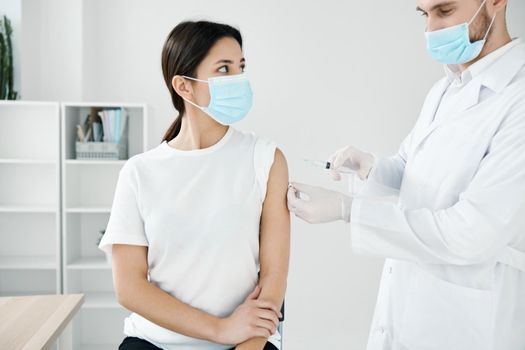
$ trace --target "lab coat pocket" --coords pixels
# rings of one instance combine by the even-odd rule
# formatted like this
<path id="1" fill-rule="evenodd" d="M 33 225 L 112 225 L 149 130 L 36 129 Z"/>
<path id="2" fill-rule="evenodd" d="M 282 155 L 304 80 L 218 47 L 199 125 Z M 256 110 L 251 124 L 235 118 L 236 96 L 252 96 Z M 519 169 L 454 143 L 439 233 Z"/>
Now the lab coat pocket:
<path id="1" fill-rule="evenodd" d="M 493 292 L 488 290 L 482 290 L 460 286 L 437 278 L 418 267 L 415 267 L 413 277 L 408 290 L 406 307 L 400 331 L 400 341 L 410 349 L 425 350 L 465 350 L 469 349 L 484 350 L 491 349 L 493 317 Z"/>

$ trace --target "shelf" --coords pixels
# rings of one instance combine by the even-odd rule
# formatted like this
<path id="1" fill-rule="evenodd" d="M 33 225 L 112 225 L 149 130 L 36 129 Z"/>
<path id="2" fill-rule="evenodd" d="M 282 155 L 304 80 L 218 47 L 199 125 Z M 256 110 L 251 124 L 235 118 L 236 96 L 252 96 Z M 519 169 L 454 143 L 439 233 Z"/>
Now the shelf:
<path id="1" fill-rule="evenodd" d="M 37 165 L 41 164 L 42 165 L 56 165 L 59 163 L 58 162 L 54 160 L 42 159 L 25 159 L 5 158 L 0 158 L 0 164 L 20 164 Z"/>
<path id="2" fill-rule="evenodd" d="M 68 108 L 82 108 L 93 107 L 116 108 L 121 107 L 128 108 L 145 109 L 147 104 L 142 103 L 138 103 L 116 102 L 63 102 L 61 106 Z"/>
<path id="3" fill-rule="evenodd" d="M 122 309 L 123 308 L 117 301 L 116 295 L 112 290 L 107 292 L 82 292 L 85 296 L 85 301 L 82 307 L 85 308 L 118 308 Z"/>
<path id="4" fill-rule="evenodd" d="M 65 172 L 63 184 L 64 188 L 64 204 L 65 208 L 106 208 L 111 206 L 121 166 L 110 166 L 101 168 L 100 166 L 84 166 L 67 166 L 64 168 Z"/>
<path id="5" fill-rule="evenodd" d="M 105 292 L 85 292 L 85 291 L 81 293 L 84 294 L 84 303 L 82 304 L 82 308 L 95 309 L 124 309 L 117 301 L 115 293 L 111 291 Z M 57 293 L 43 293 L 39 291 L 30 292 L 26 291 L 13 291 L 8 293 L 0 292 L 0 297 L 13 296 L 40 295 L 53 295 Z"/>
<path id="6" fill-rule="evenodd" d="M 40 163 L 32 163 L 25 161 L 26 158 L 20 157 L 19 161 L 8 163 L 4 162 L 0 163 L 0 207 L 49 207 L 56 206 L 58 210 L 59 196 L 59 166 Z M 10 157 L 4 157 L 0 159 L 14 159 Z"/>
<path id="7" fill-rule="evenodd" d="M 8 263 L 2 263 L 2 268 L 0 268 L 0 296 L 46 295 L 54 295 L 61 292 L 59 284 L 60 278 L 60 272 L 58 269 L 58 262 L 54 263 L 53 266 L 49 266 L 52 259 L 28 257 L 27 261 L 18 262 L 10 260 Z M 36 266 L 37 263 L 44 266 Z M 46 269 L 45 265 L 51 268 Z"/>
<path id="8" fill-rule="evenodd" d="M 126 109 L 129 118 L 127 123 L 128 147 L 128 158 L 145 151 L 146 147 L 146 130 L 147 126 L 146 121 L 147 117 L 146 104 L 124 103 L 62 103 L 62 143 L 63 151 L 62 156 L 65 161 L 76 161 L 76 142 L 77 136 L 76 125 L 83 122 L 84 118 L 89 114 L 92 107 L 105 108 L 117 108 L 122 107 Z M 109 164 L 105 162 L 101 164 Z"/>
<path id="9" fill-rule="evenodd" d="M 0 206 L 0 213 L 53 213 L 58 213 L 58 209 L 54 206 L 44 206 L 17 205 L 13 206 Z"/>
<path id="10" fill-rule="evenodd" d="M 83 350 L 103 350 L 116 349 L 125 337 L 122 331 L 125 317 L 129 316 L 129 312 L 117 302 L 113 284 L 112 267 L 105 255 L 98 247 L 100 231 L 106 228 L 111 210 L 120 170 L 131 157 L 146 151 L 147 112 L 145 104 L 94 102 L 66 102 L 61 104 L 61 161 L 62 225 L 63 287 L 64 293 L 82 293 L 86 296 L 84 303 L 73 323 L 73 348 Z M 91 111 L 91 107 L 111 108 L 122 107 L 126 108 L 128 113 L 128 159 L 120 160 L 96 159 L 76 159 L 76 125 L 82 122 Z"/>
<path id="11" fill-rule="evenodd" d="M 60 133 L 59 122 L 59 102 L 13 101 L 9 102 L 3 101 L 0 105 L 0 157 L 3 163 L 12 163 L 13 159 L 20 160 L 20 164 L 39 164 L 43 160 L 45 164 L 52 160 L 55 164 L 59 162 L 59 137 Z M 31 140 L 37 140 L 35 143 Z"/>
<path id="12" fill-rule="evenodd" d="M 122 166 L 128 160 L 101 160 L 103 159 L 86 160 L 68 159 L 64 162 L 68 165 L 105 165 Z"/>
<path id="13" fill-rule="evenodd" d="M 15 270 L 13 269 L 36 270 L 56 270 L 57 266 L 57 262 L 56 257 L 52 256 L 0 256 L 0 269 L 8 269 Z"/>
<path id="14" fill-rule="evenodd" d="M 111 265 L 109 264 L 104 256 L 100 257 L 82 257 L 78 258 L 67 264 L 67 269 L 76 270 L 80 270 L 107 269 L 111 270 Z"/>
<path id="15" fill-rule="evenodd" d="M 101 230 L 106 227 L 120 170 L 128 160 L 76 159 L 76 126 L 89 112 L 91 107 L 125 107 L 129 114 L 128 146 L 128 158 L 146 151 L 147 121 L 147 105 L 137 103 L 68 103 L 29 101 L 0 101 L 0 296 L 38 295 L 68 293 L 84 293 L 85 301 L 74 320 L 73 344 L 75 349 L 88 350 L 116 349 L 124 337 L 122 330 L 124 318 L 131 313 L 120 305 L 113 290 L 112 267 L 97 245 Z"/>
<path id="16" fill-rule="evenodd" d="M 74 349 L 103 349 L 111 344 L 111 349 L 116 349 L 125 337 L 122 331 L 124 324 L 124 319 L 129 316 L 131 312 L 123 307 L 117 308 L 88 308 L 82 307 L 73 320 Z"/>
<path id="17" fill-rule="evenodd" d="M 111 207 L 69 207 L 71 208 L 66 208 L 65 211 L 67 213 L 110 213 L 111 209 Z"/>
<path id="18" fill-rule="evenodd" d="M 3 106 L 27 107 L 51 107 L 56 108 L 57 106 L 57 102 L 43 101 L 18 100 L 0 100 L 0 107 Z"/>
<path id="19" fill-rule="evenodd" d="M 27 296 L 46 295 L 55 295 L 59 294 L 51 291 L 48 293 L 40 291 L 10 291 L 6 292 L 4 291 L 0 291 L 0 297 L 8 297 Z"/>

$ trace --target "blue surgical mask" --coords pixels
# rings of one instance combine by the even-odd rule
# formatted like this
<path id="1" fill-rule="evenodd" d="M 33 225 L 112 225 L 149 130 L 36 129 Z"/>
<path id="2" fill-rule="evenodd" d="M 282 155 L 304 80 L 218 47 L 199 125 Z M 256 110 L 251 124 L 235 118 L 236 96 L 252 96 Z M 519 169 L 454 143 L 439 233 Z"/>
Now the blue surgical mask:
<path id="1" fill-rule="evenodd" d="M 495 13 L 483 39 L 470 43 L 469 26 L 479 13 L 487 1 L 484 0 L 480 7 L 469 22 L 438 30 L 425 33 L 427 44 L 427 50 L 434 59 L 439 62 L 445 64 L 462 64 L 470 61 L 479 56 L 485 44 L 487 37 L 494 22 L 496 16 Z"/>
<path id="2" fill-rule="evenodd" d="M 207 107 L 198 106 L 194 102 L 184 99 L 189 103 L 195 106 L 203 111 L 218 122 L 224 125 L 230 125 L 243 119 L 248 113 L 252 106 L 252 99 L 253 95 L 249 81 L 244 73 L 238 75 L 234 75 L 211 77 L 207 80 L 202 80 L 186 76 L 182 76 L 188 79 L 200 82 L 208 83 L 210 96 L 210 101 Z"/>

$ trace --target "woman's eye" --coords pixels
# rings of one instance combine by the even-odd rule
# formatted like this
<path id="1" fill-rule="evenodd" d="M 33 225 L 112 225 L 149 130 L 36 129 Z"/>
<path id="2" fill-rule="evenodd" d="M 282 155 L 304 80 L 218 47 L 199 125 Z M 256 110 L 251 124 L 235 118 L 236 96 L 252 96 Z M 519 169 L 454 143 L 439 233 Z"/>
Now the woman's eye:
<path id="1" fill-rule="evenodd" d="M 241 65 L 241 71 L 244 72 L 245 72 L 245 68 L 247 68 L 243 65 L 242 67 Z"/>
<path id="2" fill-rule="evenodd" d="M 223 66 L 218 69 L 218 71 L 222 73 L 228 73 L 228 68 L 227 66 Z"/>

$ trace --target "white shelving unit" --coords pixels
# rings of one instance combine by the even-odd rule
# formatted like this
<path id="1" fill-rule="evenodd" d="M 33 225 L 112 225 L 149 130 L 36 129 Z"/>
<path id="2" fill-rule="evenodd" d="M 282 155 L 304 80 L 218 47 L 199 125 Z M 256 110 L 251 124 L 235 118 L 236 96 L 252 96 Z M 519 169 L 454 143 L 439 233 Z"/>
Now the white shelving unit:
<path id="1" fill-rule="evenodd" d="M 0 101 L 0 296 L 32 295 L 41 294 L 61 294 L 61 253 L 60 170 L 60 111 L 59 102 Z"/>
<path id="2" fill-rule="evenodd" d="M 111 103 L 63 103 L 61 114 L 62 196 L 61 201 L 62 205 L 63 279 L 63 293 L 84 293 L 85 301 L 81 309 L 73 321 L 73 341 L 75 349 L 115 349 L 122 340 L 124 319 L 130 312 L 119 305 L 116 300 L 113 285 L 111 268 L 103 252 L 98 249 L 99 231 L 105 229 L 108 221 L 115 188 L 119 172 L 126 160 L 77 160 L 75 156 L 76 127 L 89 112 L 92 107 L 112 108 L 119 107 L 125 108 L 129 114 L 128 145 L 128 157 L 144 152 L 147 147 L 146 137 L 147 133 L 147 109 L 145 104 Z"/>

